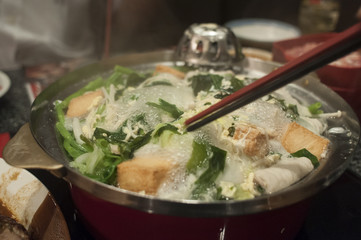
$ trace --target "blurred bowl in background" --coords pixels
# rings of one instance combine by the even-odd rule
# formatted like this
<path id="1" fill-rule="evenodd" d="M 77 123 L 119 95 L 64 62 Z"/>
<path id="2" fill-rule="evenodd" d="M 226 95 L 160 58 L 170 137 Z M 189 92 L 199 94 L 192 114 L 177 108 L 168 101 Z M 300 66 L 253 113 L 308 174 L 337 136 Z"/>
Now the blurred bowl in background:
<path id="1" fill-rule="evenodd" d="M 251 18 L 252 19 L 243 19 L 233 20 L 226 23 L 225 26 L 231 29 L 238 38 L 240 39 L 242 46 L 246 46 L 264 49 L 271 50 L 274 42 L 297 37 L 301 35 L 301 31 L 296 27 L 290 24 L 276 20 Z"/>
<path id="2" fill-rule="evenodd" d="M 6 93 L 9 89 L 11 85 L 11 82 L 9 78 L 4 72 L 0 71 L 0 99 L 3 95 L 7 94 Z"/>
<path id="3" fill-rule="evenodd" d="M 361 93 L 361 50 L 358 50 L 348 55 L 333 62 L 315 71 L 321 81 L 332 89 L 345 99 L 351 106 L 357 114 L 359 119 L 361 119 L 361 99 L 359 96 Z M 337 33 L 321 33 L 319 34 L 314 34 L 306 35 L 296 38 L 274 42 L 272 50 L 273 60 L 282 63 L 289 61 L 301 55 L 306 52 L 311 50 L 318 45 L 337 35 Z"/>

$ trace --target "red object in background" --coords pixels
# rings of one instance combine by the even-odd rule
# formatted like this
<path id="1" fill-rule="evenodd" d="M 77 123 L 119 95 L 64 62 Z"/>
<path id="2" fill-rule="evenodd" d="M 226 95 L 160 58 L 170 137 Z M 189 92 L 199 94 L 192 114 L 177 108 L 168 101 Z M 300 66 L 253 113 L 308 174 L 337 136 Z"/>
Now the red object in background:
<path id="1" fill-rule="evenodd" d="M 361 67 L 349 66 L 338 66 L 334 64 L 329 64 L 315 71 L 320 80 L 346 100 L 346 101 L 353 109 L 360 120 L 361 118 Z M 274 43 L 272 51 L 273 55 L 273 60 L 282 63 L 289 61 L 296 57 L 291 54 L 295 48 L 302 48 L 302 46 L 307 49 L 307 44 L 311 44 L 315 43 L 320 44 L 338 34 L 336 33 L 323 33 L 319 34 L 315 34 L 305 35 L 297 38 L 276 42 Z"/>
<path id="2" fill-rule="evenodd" d="M 266 239 L 270 240 L 293 239 L 300 230 L 305 219 L 310 205 L 310 200 L 305 200 L 296 204 L 282 208 L 256 214 L 226 217 L 214 217 L 207 218 L 187 217 L 171 216 L 144 212 L 105 201 L 95 197 L 73 185 L 71 189 L 73 200 L 80 215 L 79 216 L 90 233 L 97 239 L 104 239 L 111 240 L 119 239 L 136 240 L 140 239 L 175 240 L 197 240 L 242 239 L 253 240 Z"/>
<path id="3" fill-rule="evenodd" d="M 0 156 L 2 159 L 2 153 L 4 148 L 6 144 L 10 139 L 10 134 L 8 133 L 0 133 Z"/>

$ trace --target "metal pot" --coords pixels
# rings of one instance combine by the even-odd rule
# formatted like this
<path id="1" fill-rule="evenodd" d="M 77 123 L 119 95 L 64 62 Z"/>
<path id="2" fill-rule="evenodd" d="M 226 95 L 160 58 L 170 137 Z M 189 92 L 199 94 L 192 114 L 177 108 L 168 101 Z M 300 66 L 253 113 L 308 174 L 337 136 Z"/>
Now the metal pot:
<path id="1" fill-rule="evenodd" d="M 321 102 L 326 112 L 342 111 L 342 117 L 329 119 L 326 135 L 331 141 L 331 150 L 319 167 L 299 182 L 281 191 L 248 200 L 207 202 L 184 200 L 165 200 L 128 191 L 97 182 L 80 174 L 69 166 L 69 160 L 58 141 L 59 137 L 54 127 L 56 120 L 53 104 L 55 100 L 64 98 L 100 75 L 107 75 L 116 64 L 142 70 L 160 64 L 173 65 L 174 51 L 157 51 L 119 56 L 81 68 L 61 78 L 42 92 L 35 100 L 31 109 L 30 123 L 23 127 L 4 149 L 4 159 L 10 164 L 18 167 L 47 169 L 70 183 L 73 199 L 83 220 L 95 237 L 102 239 L 150 239 L 244 239 L 290 239 L 296 235 L 305 217 L 309 198 L 335 181 L 343 172 L 351 159 L 359 138 L 359 125 L 356 115 L 343 99 L 324 85 L 312 74 L 286 86 L 296 98 L 306 103 Z M 238 66 L 245 71 L 255 70 L 265 74 L 276 68 L 279 64 L 246 57 Z"/>

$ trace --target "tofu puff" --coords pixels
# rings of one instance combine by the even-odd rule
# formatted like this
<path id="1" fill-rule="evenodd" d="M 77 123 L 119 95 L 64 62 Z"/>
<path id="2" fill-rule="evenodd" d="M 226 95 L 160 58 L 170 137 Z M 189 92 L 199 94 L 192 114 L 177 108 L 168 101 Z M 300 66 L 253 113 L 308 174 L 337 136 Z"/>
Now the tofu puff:
<path id="1" fill-rule="evenodd" d="M 303 106 L 284 89 L 278 90 L 270 95 L 255 101 L 193 132 L 187 132 L 183 123 L 187 119 L 243 87 L 249 79 L 250 75 L 239 76 L 230 71 L 190 71 L 185 73 L 167 66 L 159 66 L 148 75 L 120 67 L 115 68 L 115 73 L 106 81 L 97 81 L 93 90 L 88 87 L 75 97 L 62 109 L 64 116 L 60 116 L 56 127 L 64 138 L 64 147 L 73 160 L 69 164 L 83 174 L 104 183 L 111 184 L 130 191 L 171 199 L 225 200 L 230 199 L 250 199 L 262 194 L 278 191 L 298 181 L 314 169 L 315 165 L 308 157 L 312 155 L 319 161 L 324 156 L 330 141 L 320 136 L 326 125 L 323 119 L 309 113 L 307 106 Z M 310 152 L 305 155 L 292 155 L 299 150 Z M 137 81 L 137 85 L 128 85 L 128 78 Z M 57 109 L 58 114 L 63 113 Z"/>
<path id="2" fill-rule="evenodd" d="M 69 117 L 79 117 L 83 116 L 89 112 L 94 107 L 98 105 L 103 98 L 103 92 L 100 90 L 95 90 L 97 91 L 88 92 L 82 95 L 72 99 L 69 104 L 68 109 L 66 115 Z"/>
<path id="3" fill-rule="evenodd" d="M 140 148 L 134 153 L 134 157 L 130 160 L 120 163 L 117 167 L 117 175 L 118 187 L 131 191 L 168 198 L 179 199 L 187 198 L 190 196 L 191 184 L 194 178 L 188 176 L 187 167 L 187 162 L 191 157 L 193 149 L 193 136 L 189 134 L 182 135 L 178 134 L 174 134 L 169 131 L 165 131 L 159 140 L 148 144 Z M 185 184 L 188 180 L 189 184 Z"/>
<path id="4" fill-rule="evenodd" d="M 158 189 L 163 182 L 167 179 L 171 170 L 174 166 L 172 162 L 167 159 L 163 159 L 158 156 L 149 156 L 145 157 L 139 157 L 122 163 L 117 166 L 117 174 L 118 186 L 123 189 L 129 190 L 135 192 L 144 192 L 145 194 L 154 195 L 157 193 Z"/>

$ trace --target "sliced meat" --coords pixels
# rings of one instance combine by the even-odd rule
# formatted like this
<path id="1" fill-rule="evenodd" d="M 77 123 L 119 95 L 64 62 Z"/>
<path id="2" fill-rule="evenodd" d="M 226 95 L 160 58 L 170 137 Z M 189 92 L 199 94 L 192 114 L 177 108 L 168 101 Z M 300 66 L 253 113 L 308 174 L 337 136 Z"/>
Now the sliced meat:
<path id="1" fill-rule="evenodd" d="M 159 187 L 168 176 L 169 172 L 173 168 L 173 164 L 168 160 L 155 157 L 140 157 L 121 163 L 117 166 L 118 182 L 119 187 L 128 190 L 132 191 L 137 192 L 145 191 L 146 194 L 155 195 Z"/>
<path id="2" fill-rule="evenodd" d="M 269 168 L 261 169 L 255 171 L 255 182 L 259 184 L 267 193 L 275 192 L 289 186 L 294 183 L 298 181 L 309 173 L 314 169 L 313 165 L 309 159 L 305 157 L 299 158 L 285 158 L 281 160 L 276 164 Z"/>

